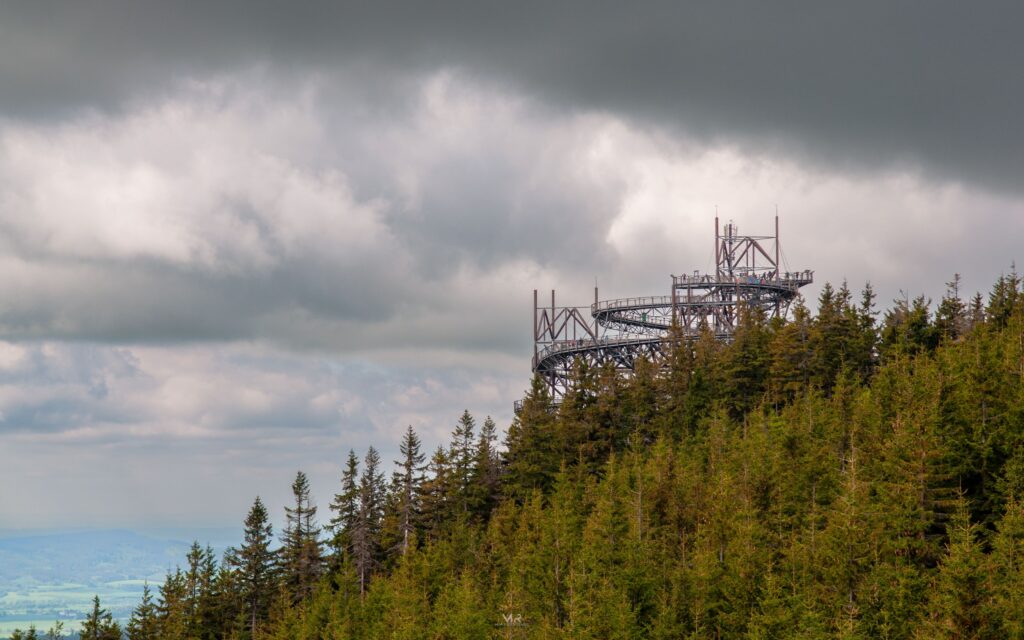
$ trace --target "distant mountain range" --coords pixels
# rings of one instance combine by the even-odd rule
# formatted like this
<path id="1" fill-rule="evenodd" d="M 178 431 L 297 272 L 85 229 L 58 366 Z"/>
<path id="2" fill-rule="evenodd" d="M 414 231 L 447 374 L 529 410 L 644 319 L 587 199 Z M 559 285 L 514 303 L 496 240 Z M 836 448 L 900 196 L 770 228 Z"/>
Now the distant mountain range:
<path id="1" fill-rule="evenodd" d="M 157 539 L 126 530 L 108 530 L 50 534 L 0 539 L 0 592 L 41 585 L 69 583 L 98 584 L 121 580 L 158 577 L 182 561 L 189 545 L 183 542 Z"/>

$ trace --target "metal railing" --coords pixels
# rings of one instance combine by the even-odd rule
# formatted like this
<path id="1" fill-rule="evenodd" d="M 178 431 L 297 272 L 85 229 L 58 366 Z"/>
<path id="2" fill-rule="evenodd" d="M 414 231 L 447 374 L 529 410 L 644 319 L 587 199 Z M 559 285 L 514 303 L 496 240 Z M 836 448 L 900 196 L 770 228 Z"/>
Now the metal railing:
<path id="1" fill-rule="evenodd" d="M 737 283 L 759 284 L 794 283 L 807 283 L 814 282 L 814 271 L 809 268 L 802 271 L 785 271 L 780 274 L 770 273 L 746 273 L 734 274 L 721 279 L 717 274 L 707 273 L 699 273 L 676 275 L 672 275 L 672 285 L 727 285 Z"/>
<path id="2" fill-rule="evenodd" d="M 632 336 L 626 337 L 568 340 L 549 343 L 542 349 L 537 352 L 536 365 L 553 355 L 561 355 L 566 353 L 583 352 L 597 348 L 601 348 L 659 342 L 665 340 L 664 336 Z"/>
<path id="3" fill-rule="evenodd" d="M 624 298 L 600 301 L 591 305 L 592 314 L 612 309 L 641 308 L 646 308 L 670 306 L 672 301 L 671 296 L 648 296 L 644 297 L 636 297 Z"/>

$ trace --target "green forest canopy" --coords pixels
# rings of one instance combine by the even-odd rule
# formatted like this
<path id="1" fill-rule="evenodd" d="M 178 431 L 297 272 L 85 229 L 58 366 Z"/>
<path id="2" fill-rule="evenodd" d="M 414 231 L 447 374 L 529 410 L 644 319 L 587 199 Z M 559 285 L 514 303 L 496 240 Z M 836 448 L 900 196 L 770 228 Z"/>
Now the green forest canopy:
<path id="1" fill-rule="evenodd" d="M 410 426 L 390 478 L 373 447 L 361 458 L 350 452 L 327 512 L 319 518 L 305 475 L 298 472 L 278 549 L 265 507 L 257 497 L 245 521 L 245 542 L 219 560 L 197 544 L 154 596 L 148 590 L 125 629 L 131 640 L 167 639 L 698 638 L 1022 638 L 1024 629 L 1024 294 L 1016 271 L 999 278 L 988 297 L 961 301 L 956 277 L 934 312 L 926 299 L 901 300 L 878 318 L 870 286 L 856 299 L 846 287 L 823 287 L 815 315 L 798 302 L 787 321 L 743 313 L 734 341 L 725 345 L 707 334 L 694 341 L 679 340 L 662 369 L 641 361 L 631 379 L 577 366 L 573 390 L 553 412 L 544 385 L 535 379 L 500 448 L 494 423 L 463 413 L 448 444 L 427 455 Z M 82 637 L 103 639 L 114 633 L 98 602 Z"/>

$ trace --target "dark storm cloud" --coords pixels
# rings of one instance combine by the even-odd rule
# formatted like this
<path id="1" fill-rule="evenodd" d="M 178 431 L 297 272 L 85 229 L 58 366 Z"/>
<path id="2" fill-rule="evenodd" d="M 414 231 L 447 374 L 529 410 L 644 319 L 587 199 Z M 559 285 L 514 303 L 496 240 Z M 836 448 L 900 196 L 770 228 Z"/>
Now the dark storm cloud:
<path id="1" fill-rule="evenodd" d="M 387 84 L 446 65 L 507 83 L 564 109 L 606 109 L 685 130 L 689 135 L 758 144 L 860 170 L 917 163 L 942 175 L 1016 190 L 1024 154 L 1024 132 L 1019 115 L 1024 96 L 1024 75 L 1016 69 L 1024 51 L 1018 34 L 1024 11 L 1019 3 L 906 2 L 896 3 L 629 3 L 367 3 L 363 4 L 228 2 L 187 4 L 118 2 L 60 3 L 37 2 L 0 10 L 0 86 L 4 87 L 2 111 L 18 117 L 44 117 L 86 105 L 114 109 L 141 90 L 158 91 L 174 78 L 221 72 L 255 64 L 269 64 L 285 75 L 300 70 L 361 70 L 367 83 L 380 84 L 380 109 L 401 109 Z"/>

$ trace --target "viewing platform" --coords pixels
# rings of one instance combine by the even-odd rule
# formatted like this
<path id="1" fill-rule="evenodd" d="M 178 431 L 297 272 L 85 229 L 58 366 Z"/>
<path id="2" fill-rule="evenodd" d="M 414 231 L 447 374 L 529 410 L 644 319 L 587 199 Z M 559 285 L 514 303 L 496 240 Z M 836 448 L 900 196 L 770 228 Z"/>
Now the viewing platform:
<path id="1" fill-rule="evenodd" d="M 775 235 L 741 236 L 735 224 L 730 223 L 721 231 L 716 217 L 714 244 L 715 272 L 671 275 L 670 295 L 629 297 L 600 300 L 596 286 L 591 307 L 557 306 L 552 290 L 550 305 L 541 305 L 536 290 L 534 294 L 534 355 L 531 369 L 548 383 L 553 403 L 557 404 L 568 389 L 575 364 L 579 361 L 595 368 L 611 365 L 625 375 L 630 375 L 637 359 L 642 357 L 656 364 L 663 362 L 671 342 L 679 337 L 691 340 L 709 330 L 718 340 L 729 341 L 734 333 L 743 308 L 758 308 L 768 317 L 785 317 L 800 288 L 813 283 L 813 270 L 792 271 L 785 268 L 778 236 L 778 219 L 776 215 Z M 674 326 L 679 328 L 679 333 L 671 333 Z"/>

